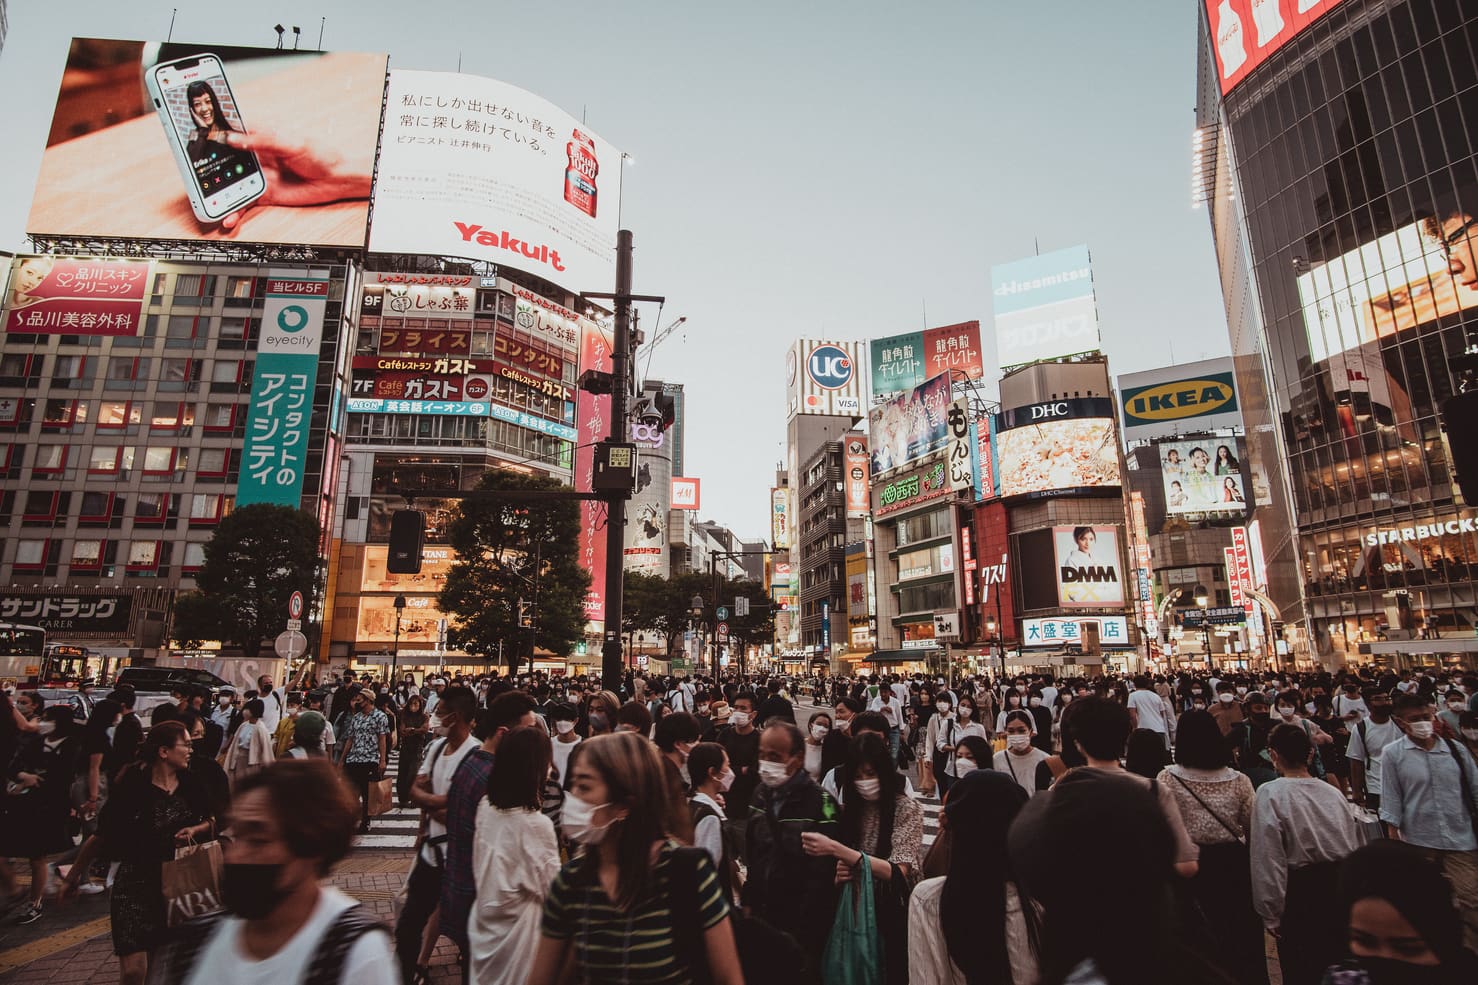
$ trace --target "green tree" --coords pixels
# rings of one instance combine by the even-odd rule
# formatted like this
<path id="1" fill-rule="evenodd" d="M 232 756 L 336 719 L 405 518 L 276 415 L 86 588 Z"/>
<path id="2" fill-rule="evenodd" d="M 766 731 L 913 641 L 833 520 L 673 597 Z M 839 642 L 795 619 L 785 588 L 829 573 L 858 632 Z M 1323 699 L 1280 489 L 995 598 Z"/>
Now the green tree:
<path id="1" fill-rule="evenodd" d="M 592 579 L 578 562 L 579 507 L 576 501 L 535 498 L 527 494 L 565 488 L 554 479 L 499 470 L 485 472 L 478 491 L 464 500 L 448 534 L 458 558 L 449 571 L 438 605 L 453 619 L 447 635 L 450 645 L 487 658 L 498 654 L 501 642 L 504 659 L 513 671 L 529 650 L 531 635 L 536 645 L 565 657 L 584 633 L 585 620 L 584 604 Z M 527 603 L 526 611 L 533 627 L 520 626 L 519 600 Z M 499 493 L 524 494 L 524 498 L 501 497 Z"/>
<path id="2" fill-rule="evenodd" d="M 721 583 L 721 604 L 730 607 L 729 633 L 736 654 L 744 652 L 749 646 L 762 645 L 773 642 L 774 634 L 773 609 L 762 584 L 746 579 L 726 579 Z M 741 617 L 736 614 L 735 600 L 741 597 L 748 597 L 750 604 L 749 614 Z"/>
<path id="3" fill-rule="evenodd" d="M 199 590 L 179 596 L 175 603 L 171 636 L 179 646 L 194 647 L 206 640 L 217 640 L 239 647 L 247 658 L 257 656 L 265 640 L 276 637 L 285 627 L 290 597 L 295 590 L 312 600 L 319 561 L 320 526 L 312 513 L 268 503 L 240 507 L 224 518 L 204 550 L 204 561 L 196 579 Z"/>

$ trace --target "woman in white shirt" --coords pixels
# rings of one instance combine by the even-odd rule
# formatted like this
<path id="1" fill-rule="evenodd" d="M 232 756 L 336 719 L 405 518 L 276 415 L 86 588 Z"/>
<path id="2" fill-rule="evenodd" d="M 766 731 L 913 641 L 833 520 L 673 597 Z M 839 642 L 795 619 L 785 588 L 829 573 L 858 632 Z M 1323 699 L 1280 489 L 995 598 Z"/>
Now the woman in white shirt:
<path id="1" fill-rule="evenodd" d="M 975 700 L 969 696 L 962 696 L 956 713 L 957 721 L 957 740 L 968 736 L 975 735 L 987 740 L 991 737 L 986 724 L 982 722 L 981 715 L 977 709 Z"/>
<path id="2" fill-rule="evenodd" d="M 804 770 L 818 783 L 822 774 L 823 744 L 833 725 L 833 719 L 829 713 L 822 711 L 812 715 L 805 740 Z"/>
<path id="3" fill-rule="evenodd" d="M 723 838 L 724 823 L 727 819 L 724 795 L 735 779 L 725 748 L 717 742 L 702 742 L 692 747 L 687 764 L 693 785 L 693 796 L 688 800 L 694 823 L 694 846 L 705 850 L 712 860 L 728 899 L 733 899 L 729 892 L 733 883 L 731 862 Z"/>
<path id="4" fill-rule="evenodd" d="M 1038 766 L 1048 758 L 1048 754 L 1032 744 L 1035 733 L 1034 720 L 1026 710 L 1019 710 L 1013 713 L 1008 712 L 1002 728 L 1007 742 L 1007 748 L 994 754 L 992 765 L 994 769 L 1007 775 L 1030 797 L 1037 791 L 1036 777 Z"/>
<path id="5" fill-rule="evenodd" d="M 911 895 L 908 925 L 909 982 L 913 985 L 964 985 L 972 981 L 988 981 L 1011 985 L 1024 985 L 1037 981 L 1037 965 L 1017 890 L 1008 875 L 1006 832 L 1028 798 L 1007 776 L 990 770 L 978 770 L 961 777 L 952 787 L 942 822 L 946 832 L 959 831 L 964 836 L 951 839 L 948 875 L 922 881 Z"/>
<path id="6" fill-rule="evenodd" d="M 995 730 L 997 734 L 1005 731 L 1006 719 L 1010 712 L 1018 710 L 1025 711 L 1023 704 L 1023 694 L 1013 689 L 1007 693 L 1005 700 L 997 717 Z"/>
<path id="7" fill-rule="evenodd" d="M 264 706 L 262 699 L 256 698 L 245 703 L 242 708 L 242 721 L 229 743 L 225 767 L 233 786 L 246 776 L 274 762 L 272 736 L 261 722 Z"/>
<path id="8" fill-rule="evenodd" d="M 542 789 L 551 767 L 550 740 L 542 728 L 525 726 L 509 732 L 499 741 L 497 754 L 489 777 L 487 797 L 479 803 L 473 847 L 473 868 L 477 893 L 468 920 L 470 980 L 485 985 L 522 985 L 528 979 L 539 938 L 544 897 L 561 864 L 553 822 L 541 812 Z"/>

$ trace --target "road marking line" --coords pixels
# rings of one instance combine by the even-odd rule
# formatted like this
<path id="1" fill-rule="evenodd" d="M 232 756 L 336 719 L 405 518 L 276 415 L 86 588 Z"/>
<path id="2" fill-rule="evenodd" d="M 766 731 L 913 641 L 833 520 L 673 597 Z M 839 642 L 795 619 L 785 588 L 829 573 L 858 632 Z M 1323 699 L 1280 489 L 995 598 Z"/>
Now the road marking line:
<path id="1" fill-rule="evenodd" d="M 4 974 L 109 933 L 111 917 L 104 916 L 0 952 L 0 974 Z"/>

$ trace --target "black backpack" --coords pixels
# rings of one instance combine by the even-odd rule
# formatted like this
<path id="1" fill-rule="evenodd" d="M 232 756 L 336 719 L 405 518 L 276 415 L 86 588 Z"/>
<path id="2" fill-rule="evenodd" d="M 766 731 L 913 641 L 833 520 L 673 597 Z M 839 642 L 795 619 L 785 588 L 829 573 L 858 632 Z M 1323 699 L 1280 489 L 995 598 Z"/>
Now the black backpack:
<path id="1" fill-rule="evenodd" d="M 729 915 L 744 982 L 768 985 L 801 985 L 807 963 L 806 955 L 796 939 L 759 918 L 747 916 L 738 908 L 731 906 Z M 669 901 L 673 917 L 673 929 L 676 952 L 689 970 L 695 985 L 708 985 L 714 980 L 709 968 L 703 931 L 699 924 L 698 875 L 699 859 L 708 856 L 703 849 L 685 847 L 673 850 L 669 864 Z"/>
<path id="2" fill-rule="evenodd" d="M 355 903 L 340 914 L 329 927 L 317 945 L 304 980 L 304 985 L 339 985 L 345 961 L 354 945 L 367 933 L 382 932 L 389 936 L 390 928 L 360 904 Z M 151 968 L 150 981 L 159 985 L 180 985 L 190 976 L 205 944 L 222 918 L 221 913 L 186 923 L 177 929 L 177 937 L 165 947 L 158 961 L 158 976 Z"/>

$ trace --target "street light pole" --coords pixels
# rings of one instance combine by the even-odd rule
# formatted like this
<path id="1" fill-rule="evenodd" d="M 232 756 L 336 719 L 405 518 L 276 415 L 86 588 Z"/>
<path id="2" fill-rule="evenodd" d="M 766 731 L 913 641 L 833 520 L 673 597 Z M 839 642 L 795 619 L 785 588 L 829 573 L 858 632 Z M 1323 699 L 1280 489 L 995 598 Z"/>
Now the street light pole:
<path id="1" fill-rule="evenodd" d="M 407 604 L 404 594 L 398 594 L 393 601 L 393 606 L 396 612 L 396 617 L 391 670 L 387 683 L 393 682 L 398 672 L 398 649 L 403 611 Z"/>
<path id="2" fill-rule="evenodd" d="M 1210 598 L 1208 589 L 1202 584 L 1195 585 L 1193 596 L 1196 603 L 1202 611 L 1202 623 L 1203 647 L 1208 671 L 1215 672 L 1211 648 L 1209 624 L 1209 606 Z"/>

